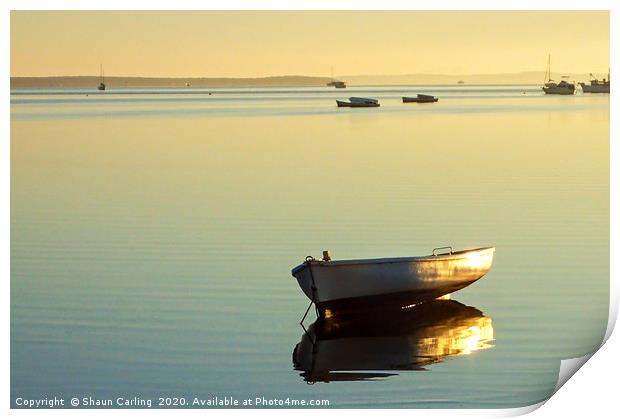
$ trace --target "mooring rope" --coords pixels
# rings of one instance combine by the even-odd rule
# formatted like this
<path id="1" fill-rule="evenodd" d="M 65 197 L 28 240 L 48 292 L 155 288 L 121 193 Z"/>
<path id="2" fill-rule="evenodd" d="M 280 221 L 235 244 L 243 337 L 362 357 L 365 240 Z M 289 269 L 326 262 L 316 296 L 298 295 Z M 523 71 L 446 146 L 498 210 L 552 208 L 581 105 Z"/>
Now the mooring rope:
<path id="1" fill-rule="evenodd" d="M 317 318 L 320 318 L 319 311 L 317 304 L 317 294 L 316 296 L 318 290 L 316 286 L 313 274 L 311 268 L 311 263 L 317 260 L 312 256 L 306 256 L 304 263 L 307 267 L 309 271 L 311 279 L 311 302 L 308 307 L 303 317 L 300 322 L 303 326 L 303 321 L 304 321 L 309 311 L 309 310 L 313 303 L 315 306 L 315 311 Z"/>

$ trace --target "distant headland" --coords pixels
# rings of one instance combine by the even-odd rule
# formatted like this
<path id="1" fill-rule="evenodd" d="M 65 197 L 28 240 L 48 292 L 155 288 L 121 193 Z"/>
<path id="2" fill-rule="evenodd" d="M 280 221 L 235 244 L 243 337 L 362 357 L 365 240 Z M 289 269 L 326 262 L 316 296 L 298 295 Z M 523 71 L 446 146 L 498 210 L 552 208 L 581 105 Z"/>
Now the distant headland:
<path id="1" fill-rule="evenodd" d="M 120 87 L 184 87 L 188 84 L 192 87 L 272 87 L 319 86 L 324 85 L 331 79 L 327 77 L 283 76 L 252 78 L 202 78 L 190 77 L 186 78 L 172 77 L 139 77 L 105 76 L 105 83 L 109 88 Z M 20 88 L 84 88 L 98 85 L 100 81 L 100 76 L 52 76 L 50 77 L 11 77 L 10 84 L 11 89 Z"/>

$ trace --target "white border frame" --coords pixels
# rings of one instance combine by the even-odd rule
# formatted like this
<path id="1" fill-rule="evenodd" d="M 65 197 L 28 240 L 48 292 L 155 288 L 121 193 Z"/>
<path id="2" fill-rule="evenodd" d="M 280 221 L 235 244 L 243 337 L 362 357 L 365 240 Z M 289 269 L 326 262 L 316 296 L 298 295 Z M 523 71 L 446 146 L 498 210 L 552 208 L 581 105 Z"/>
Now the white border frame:
<path id="1" fill-rule="evenodd" d="M 5 75 L 10 74 L 10 10 L 130 10 L 143 9 L 166 10 L 281 10 L 475 10 L 611 10 L 610 34 L 611 40 L 610 63 L 612 71 L 617 68 L 616 55 L 612 52 L 617 40 L 618 8 L 612 1 L 592 0 L 585 2 L 570 0 L 561 1 L 509 0 L 505 1 L 473 0 L 466 2 L 451 0 L 429 2 L 394 0 L 327 1 L 323 0 L 288 2 L 277 0 L 265 0 L 259 3 L 247 0 L 235 0 L 206 2 L 194 0 L 177 0 L 173 2 L 160 0 L 145 2 L 134 0 L 117 0 L 82 2 L 71 0 L 56 1 L 53 5 L 43 0 L 5 1 L 0 27 L 3 50 L 0 63 Z M 618 266 L 612 255 L 618 255 L 618 215 L 610 217 L 610 316 L 605 338 L 606 343 L 577 375 L 559 390 L 544 407 L 535 413 L 539 417 L 580 417 L 612 412 L 615 408 L 618 368 L 617 354 L 619 347 L 617 333 L 612 335 L 618 312 Z M 0 187 L 2 203 L 0 207 L 0 271 L 4 280 L 2 326 L 4 342 L 2 353 L 6 366 L 10 366 L 10 279 L 10 102 L 6 99 L 10 94 L 10 78 L 5 76 L 2 82 L 4 95 L 2 118 L 3 139 L 0 150 Z M 282 418 L 294 415 L 305 417 L 318 414 L 332 416 L 347 414 L 371 418 L 383 412 L 378 410 L 332 409 L 318 412 L 314 409 L 304 410 L 211 410 L 207 413 L 202 410 L 155 410 L 148 410 L 148 416 L 167 417 L 171 414 L 198 417 L 208 414 L 223 417 L 254 415 Z M 452 418 L 456 416 L 468 418 L 499 417 L 514 416 L 534 411 L 544 403 L 516 409 L 428 410 L 389 410 L 389 414 L 396 417 L 409 417 L 416 414 L 432 417 Z M 42 415 L 53 417 L 108 417 L 112 412 L 101 410 L 10 410 L 10 374 L 6 373 L 1 382 L 3 410 L 16 417 L 32 417 Z M 617 125 L 614 120 L 618 97 L 612 94 L 610 124 L 610 214 L 618 214 L 618 144 Z M 145 410 L 115 410 L 112 414 L 120 418 L 146 414 Z"/>

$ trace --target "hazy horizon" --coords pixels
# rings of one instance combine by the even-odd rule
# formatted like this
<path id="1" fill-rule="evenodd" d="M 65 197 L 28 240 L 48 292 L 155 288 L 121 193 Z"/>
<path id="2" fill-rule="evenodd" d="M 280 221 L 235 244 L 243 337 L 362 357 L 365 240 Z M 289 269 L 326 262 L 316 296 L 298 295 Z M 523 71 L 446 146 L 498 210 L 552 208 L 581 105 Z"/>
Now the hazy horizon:
<path id="1" fill-rule="evenodd" d="M 215 79 L 256 79 L 267 78 L 290 77 L 321 78 L 326 78 L 331 79 L 332 75 L 312 75 L 300 73 L 296 74 L 270 74 L 251 76 L 223 75 L 211 75 L 207 76 L 203 75 L 184 76 L 172 75 L 153 75 L 131 74 L 109 74 L 105 73 L 105 78 L 143 78 L 188 79 L 204 78 Z M 494 73 L 446 73 L 436 72 L 382 73 L 368 73 L 346 74 L 335 76 L 332 78 L 361 77 L 391 77 L 414 76 L 443 76 L 447 77 L 470 76 L 498 76 L 520 74 L 534 74 L 545 73 L 545 70 L 525 70 L 523 71 L 500 72 Z M 59 78 L 66 77 L 100 77 L 100 73 L 93 73 L 91 74 L 58 74 L 36 75 L 11 75 L 10 78 L 50 78 L 55 77 Z M 608 73 L 608 70 L 580 72 L 578 71 L 555 71 L 554 69 L 553 74 L 589 74 L 600 75 Z"/>
<path id="2" fill-rule="evenodd" d="M 104 81 L 109 88 L 123 87 L 187 87 L 188 82 L 192 87 L 212 88 L 265 87 L 325 87 L 330 77 L 290 75 L 247 78 L 224 77 L 220 78 L 210 77 L 165 77 L 107 76 Z M 390 75 L 346 75 L 339 78 L 352 87 L 357 86 L 438 85 L 454 85 L 462 81 L 467 85 L 525 85 L 540 84 L 546 79 L 543 71 L 533 72 L 509 73 L 470 75 L 412 74 Z M 92 88 L 100 82 L 99 76 L 91 75 L 79 76 L 16 77 L 10 79 L 11 89 L 48 88 Z M 558 73 L 552 72 L 552 79 L 559 80 L 561 76 L 568 75 L 572 81 L 588 81 L 591 77 L 585 73 Z M 608 74 L 594 74 L 599 78 L 607 78 Z"/>
<path id="3" fill-rule="evenodd" d="M 461 75 L 497 74 L 545 71 L 549 52 L 552 57 L 552 69 L 577 73 L 607 73 L 609 66 L 609 11 L 11 11 L 11 77 L 64 77 L 99 74 L 99 65 L 103 64 L 105 73 L 121 77 L 164 77 L 253 78 L 283 75 L 300 75 L 314 77 L 342 77 L 349 75 L 408 75 L 412 74 Z"/>

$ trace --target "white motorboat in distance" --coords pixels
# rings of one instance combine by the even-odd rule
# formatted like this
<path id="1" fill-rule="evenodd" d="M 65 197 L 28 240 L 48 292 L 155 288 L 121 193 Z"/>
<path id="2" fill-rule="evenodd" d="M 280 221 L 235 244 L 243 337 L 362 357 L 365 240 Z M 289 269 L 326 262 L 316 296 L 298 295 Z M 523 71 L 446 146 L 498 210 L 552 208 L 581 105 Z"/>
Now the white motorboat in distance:
<path id="1" fill-rule="evenodd" d="M 338 107 L 379 107 L 380 105 L 377 99 L 368 98 L 354 97 L 350 97 L 348 102 L 344 101 L 336 100 Z"/>
<path id="2" fill-rule="evenodd" d="M 306 261 L 292 270 L 292 274 L 297 280 L 303 292 L 316 306 L 320 317 L 329 317 L 337 313 L 361 309 L 366 310 L 373 306 L 387 306 L 400 307 L 434 299 L 466 287 L 484 276 L 491 268 L 495 251 L 494 247 L 480 248 L 453 252 L 451 247 L 433 249 L 433 254 L 426 256 L 332 261 L 328 251 L 324 251 L 322 261 L 309 256 Z M 449 249 L 448 253 L 438 253 L 442 249 Z"/>
<path id="3" fill-rule="evenodd" d="M 437 102 L 438 100 L 439 99 L 431 95 L 417 94 L 417 96 L 415 97 L 402 97 L 402 102 L 405 103 L 430 103 Z"/>

